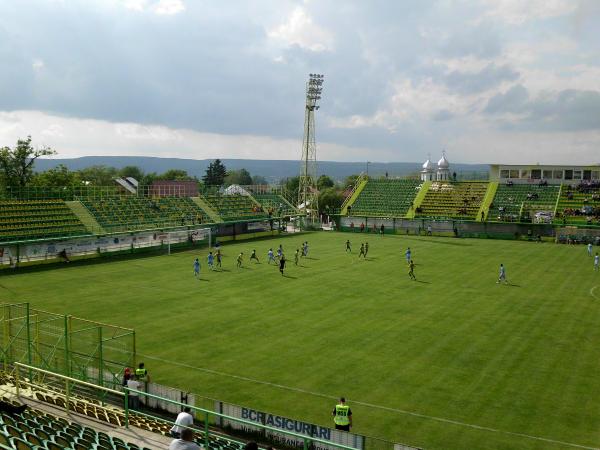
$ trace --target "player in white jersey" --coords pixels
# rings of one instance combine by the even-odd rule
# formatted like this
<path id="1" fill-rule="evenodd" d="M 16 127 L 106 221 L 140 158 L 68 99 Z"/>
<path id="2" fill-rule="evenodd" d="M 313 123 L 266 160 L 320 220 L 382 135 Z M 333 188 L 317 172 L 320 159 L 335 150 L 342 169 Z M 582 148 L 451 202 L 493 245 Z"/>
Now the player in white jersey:
<path id="1" fill-rule="evenodd" d="M 593 256 L 593 247 L 592 243 L 588 243 L 587 248 L 588 254 L 590 257 Z"/>
<path id="2" fill-rule="evenodd" d="M 275 259 L 274 254 L 272 248 L 270 248 L 268 252 L 268 263 L 269 265 L 272 261 L 275 262 Z"/>
<path id="3" fill-rule="evenodd" d="M 594 270 L 597 271 L 599 270 L 600 262 L 600 258 L 597 252 L 596 253 L 594 259 Z"/>
<path id="4" fill-rule="evenodd" d="M 509 284 L 508 283 L 506 279 L 506 273 L 505 268 L 502 263 L 501 265 L 500 263 L 499 276 L 497 283 L 501 283 L 502 280 L 505 284 Z"/>

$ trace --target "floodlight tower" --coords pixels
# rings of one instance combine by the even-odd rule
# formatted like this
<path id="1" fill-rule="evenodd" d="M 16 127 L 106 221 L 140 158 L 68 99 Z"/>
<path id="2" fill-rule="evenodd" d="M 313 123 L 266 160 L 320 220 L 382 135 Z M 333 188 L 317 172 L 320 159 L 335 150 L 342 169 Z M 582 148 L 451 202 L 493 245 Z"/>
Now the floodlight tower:
<path id="1" fill-rule="evenodd" d="M 318 221 L 318 208 L 317 175 L 316 145 L 315 136 L 315 111 L 319 109 L 318 102 L 321 99 L 322 87 L 324 80 L 324 75 L 320 74 L 309 74 L 309 79 L 306 90 L 306 98 L 304 128 L 304 132 L 302 148 L 301 170 L 299 180 L 299 188 L 298 203 L 300 210 L 304 212 L 309 220 L 314 223 Z"/>

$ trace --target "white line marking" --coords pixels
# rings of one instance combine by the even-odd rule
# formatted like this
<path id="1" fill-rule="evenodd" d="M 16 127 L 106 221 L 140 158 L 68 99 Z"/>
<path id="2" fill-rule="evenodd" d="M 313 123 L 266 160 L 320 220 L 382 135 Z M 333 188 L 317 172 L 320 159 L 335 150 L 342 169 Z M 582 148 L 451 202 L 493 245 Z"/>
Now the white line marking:
<path id="1" fill-rule="evenodd" d="M 590 289 L 590 295 L 595 298 L 595 299 L 600 300 L 600 298 L 597 297 L 594 293 L 595 289 L 599 287 L 597 286 L 595 286 Z"/>
<path id="2" fill-rule="evenodd" d="M 411 411 L 368 403 L 348 398 L 349 402 L 371 408 L 394 412 L 411 416 L 479 430 L 519 437 L 588 450 L 600 450 L 598 447 L 591 447 L 527 434 L 496 429 L 489 427 L 476 425 L 445 418 L 427 415 Z M 187 364 L 148 355 L 137 354 L 141 357 L 166 363 L 172 365 L 183 367 L 194 370 L 253 383 L 274 387 L 281 389 L 329 399 L 338 400 L 337 396 L 330 395 L 297 388 L 255 379 L 243 376 L 226 373 L 206 368 L 192 366 Z"/>

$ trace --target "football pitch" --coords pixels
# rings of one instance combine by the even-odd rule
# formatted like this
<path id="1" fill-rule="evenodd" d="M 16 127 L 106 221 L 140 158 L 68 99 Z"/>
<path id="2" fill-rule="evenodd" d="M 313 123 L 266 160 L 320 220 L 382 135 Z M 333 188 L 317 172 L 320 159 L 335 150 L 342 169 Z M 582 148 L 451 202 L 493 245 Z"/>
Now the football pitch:
<path id="1" fill-rule="evenodd" d="M 354 432 L 430 449 L 559 449 L 600 447 L 600 277 L 584 247 L 526 242 L 406 236 L 377 236 L 354 233 L 319 232 L 223 245 L 223 271 L 207 271 L 205 248 L 166 255 L 85 263 L 0 275 L 0 298 L 5 302 L 29 301 L 36 308 L 135 328 L 139 359 L 144 361 L 154 381 L 202 395 L 317 424 L 332 426 L 331 410 L 337 397 L 345 395 L 354 415 Z M 282 244 L 289 262 L 284 276 L 266 261 L 267 250 Z M 293 254 L 305 239 L 309 242 L 309 255 L 295 267 Z M 404 252 L 411 247 L 417 281 L 409 280 Z M 508 285 L 496 284 L 500 262 L 506 266 Z M 193 260 L 198 255 L 202 261 L 201 280 L 194 279 Z M 369 241 L 368 259 L 357 258 L 361 241 Z M 236 256 L 244 251 L 244 268 L 236 268 Z M 248 259 L 252 249 L 257 249 L 260 265 Z M 345 239 L 352 241 L 352 254 L 345 252 Z"/>

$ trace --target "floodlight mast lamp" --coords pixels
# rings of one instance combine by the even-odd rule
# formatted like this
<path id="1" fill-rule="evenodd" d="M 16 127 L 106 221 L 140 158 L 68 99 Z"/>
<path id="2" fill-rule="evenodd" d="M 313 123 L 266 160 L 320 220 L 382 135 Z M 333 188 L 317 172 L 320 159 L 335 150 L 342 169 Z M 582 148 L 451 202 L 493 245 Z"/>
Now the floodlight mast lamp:
<path id="1" fill-rule="evenodd" d="M 318 193 L 316 184 L 317 178 L 316 144 L 315 135 L 315 122 L 314 113 L 319 109 L 318 102 L 321 99 L 322 87 L 324 80 L 324 75 L 318 74 L 309 74 L 309 81 L 307 82 L 304 129 L 300 177 L 299 182 L 298 204 L 302 212 L 306 214 L 307 219 L 314 223 L 318 221 Z"/>

